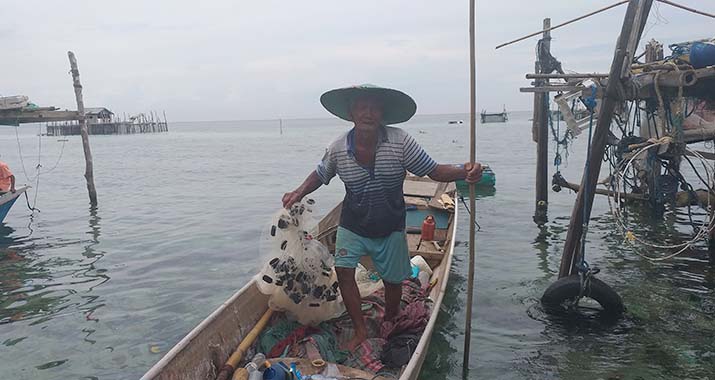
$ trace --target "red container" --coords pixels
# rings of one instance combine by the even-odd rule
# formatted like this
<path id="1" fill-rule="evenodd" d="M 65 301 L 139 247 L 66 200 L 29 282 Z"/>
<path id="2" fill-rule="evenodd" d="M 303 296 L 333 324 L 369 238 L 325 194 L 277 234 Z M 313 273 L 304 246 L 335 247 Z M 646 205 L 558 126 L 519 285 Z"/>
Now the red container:
<path id="1" fill-rule="evenodd" d="M 424 241 L 430 241 L 434 240 L 435 223 L 433 215 L 428 215 L 425 219 L 422 225 L 421 234 L 421 239 Z"/>

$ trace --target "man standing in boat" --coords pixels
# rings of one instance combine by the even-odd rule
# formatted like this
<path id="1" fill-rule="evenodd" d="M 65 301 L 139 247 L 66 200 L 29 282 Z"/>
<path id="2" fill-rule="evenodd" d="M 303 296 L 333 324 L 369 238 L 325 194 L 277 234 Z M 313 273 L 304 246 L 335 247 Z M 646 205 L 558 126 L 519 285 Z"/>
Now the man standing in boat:
<path id="1" fill-rule="evenodd" d="M 403 194 L 403 182 L 408 171 L 417 176 L 428 176 L 435 181 L 448 182 L 463 179 L 472 184 L 480 180 L 482 171 L 481 164 L 458 166 L 437 164 L 404 130 L 386 125 L 404 123 L 416 113 L 416 104 L 412 98 L 401 91 L 369 85 L 362 85 L 328 91 L 321 96 L 322 105 L 335 116 L 354 123 L 354 127 L 331 144 L 317 167 L 296 190 L 285 194 L 282 199 L 284 207 L 289 207 L 331 180 L 337 174 L 344 183 L 346 191 L 336 241 L 335 267 L 341 293 L 346 309 L 354 324 L 355 334 L 344 348 L 352 351 L 367 338 L 367 329 L 361 309 L 361 300 L 355 278 L 355 269 L 362 256 L 370 256 L 385 285 L 385 320 L 391 320 L 398 315 L 402 291 L 402 281 L 411 276 L 411 266 L 405 233 L 405 204 Z"/>
<path id="2" fill-rule="evenodd" d="M 16 189 L 15 188 L 15 177 L 9 168 L 9 166 L 4 162 L 0 160 L 0 193 L 4 193 L 9 191 L 15 193 Z"/>

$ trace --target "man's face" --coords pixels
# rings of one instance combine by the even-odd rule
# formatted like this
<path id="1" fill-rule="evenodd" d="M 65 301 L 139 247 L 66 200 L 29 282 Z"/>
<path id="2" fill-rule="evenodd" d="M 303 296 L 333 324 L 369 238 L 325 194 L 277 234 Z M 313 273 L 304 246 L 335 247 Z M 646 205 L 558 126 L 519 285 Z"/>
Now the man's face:
<path id="1" fill-rule="evenodd" d="M 355 100 L 351 108 L 351 114 L 353 121 L 356 125 L 361 125 L 378 126 L 381 124 L 383 115 L 382 106 L 374 97 L 364 97 Z"/>

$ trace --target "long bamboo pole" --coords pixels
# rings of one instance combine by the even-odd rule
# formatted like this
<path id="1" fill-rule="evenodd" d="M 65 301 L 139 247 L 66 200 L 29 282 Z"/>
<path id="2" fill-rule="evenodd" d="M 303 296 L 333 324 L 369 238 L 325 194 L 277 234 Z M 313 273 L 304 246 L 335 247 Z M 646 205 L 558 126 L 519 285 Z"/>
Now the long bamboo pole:
<path id="1" fill-rule="evenodd" d="M 471 333 L 472 309 L 474 285 L 475 249 L 475 229 L 476 203 L 475 184 L 471 182 L 469 186 L 470 200 L 470 208 L 471 212 L 469 216 L 470 220 L 469 247 L 469 265 L 467 290 L 467 309 L 465 325 L 464 355 L 463 360 L 463 375 L 466 379 L 469 368 Z M 476 161 L 476 70 L 475 47 L 475 0 L 470 0 L 469 7 L 469 27 L 470 49 L 470 162 L 473 167 Z"/>
<path id="2" fill-rule="evenodd" d="M 497 49 L 519 42 L 528 38 L 533 37 L 546 32 L 557 29 L 575 22 L 597 14 L 618 6 L 625 4 L 629 2 L 629 0 L 623 0 L 611 5 L 589 13 L 584 15 L 570 20 L 552 27 L 538 31 L 511 41 L 499 45 L 494 49 Z"/>
<path id="3" fill-rule="evenodd" d="M 658 1 L 672 6 L 684 10 L 697 14 L 713 18 L 715 18 L 715 15 L 702 11 L 682 5 L 668 0 L 658 0 Z"/>
<path id="4" fill-rule="evenodd" d="M 91 206 L 97 206 L 97 195 L 93 177 L 93 163 L 91 151 L 89 143 L 88 130 L 85 114 L 82 92 L 82 86 L 80 82 L 80 76 L 76 59 L 74 52 L 68 51 L 68 55 L 70 63 L 74 89 L 78 110 L 79 116 L 80 132 L 82 140 L 86 166 L 84 175 L 86 180 Z"/>
<path id="5" fill-rule="evenodd" d="M 222 380 L 227 380 L 235 370 L 241 360 L 258 336 L 268 323 L 273 314 L 273 309 L 268 308 L 256 324 L 245 337 L 220 370 L 215 379 Z"/>

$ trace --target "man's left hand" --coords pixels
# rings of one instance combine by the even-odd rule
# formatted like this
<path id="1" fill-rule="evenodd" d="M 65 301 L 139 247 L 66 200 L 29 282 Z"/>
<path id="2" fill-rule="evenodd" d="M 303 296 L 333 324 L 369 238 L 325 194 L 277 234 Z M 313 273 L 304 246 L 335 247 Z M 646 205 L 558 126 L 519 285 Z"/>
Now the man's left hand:
<path id="1" fill-rule="evenodd" d="M 471 163 L 466 163 L 464 166 L 467 172 L 465 180 L 468 183 L 476 183 L 480 181 L 482 176 L 483 169 L 480 163 L 477 162 L 473 164 Z"/>

